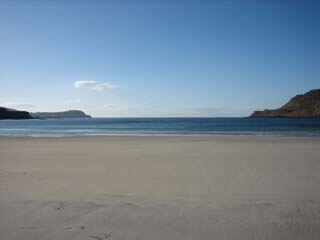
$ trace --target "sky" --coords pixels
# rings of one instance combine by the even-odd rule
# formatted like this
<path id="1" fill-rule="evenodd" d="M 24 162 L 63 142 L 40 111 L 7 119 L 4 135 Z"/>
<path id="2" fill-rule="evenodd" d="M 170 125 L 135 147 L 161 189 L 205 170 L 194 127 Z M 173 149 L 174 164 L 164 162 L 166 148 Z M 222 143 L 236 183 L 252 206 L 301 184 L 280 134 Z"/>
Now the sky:
<path id="1" fill-rule="evenodd" d="M 79 109 L 96 117 L 202 117 L 247 116 L 254 110 L 279 107 L 295 95 L 320 87 L 320 1 L 276 0 L 237 1 L 181 0 L 144 1 L 60 0 L 0 0 L 0 105 L 33 112 L 40 111 L 59 111 L 71 109 Z"/>

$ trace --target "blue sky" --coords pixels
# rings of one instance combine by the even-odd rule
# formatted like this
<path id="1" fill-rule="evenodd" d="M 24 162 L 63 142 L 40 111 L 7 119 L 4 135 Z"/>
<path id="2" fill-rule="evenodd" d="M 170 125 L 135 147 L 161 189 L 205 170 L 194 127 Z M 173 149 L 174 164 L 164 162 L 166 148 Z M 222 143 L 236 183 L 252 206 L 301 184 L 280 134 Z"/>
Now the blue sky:
<path id="1" fill-rule="evenodd" d="M 182 116 L 246 116 L 254 109 L 274 108 L 284 104 L 290 97 L 320 86 L 320 1 L 245 1 L 117 1 L 47 0 L 12 1 L 0 0 L 0 105 L 35 111 L 54 111 L 70 109 L 81 109 L 97 117 Z"/>

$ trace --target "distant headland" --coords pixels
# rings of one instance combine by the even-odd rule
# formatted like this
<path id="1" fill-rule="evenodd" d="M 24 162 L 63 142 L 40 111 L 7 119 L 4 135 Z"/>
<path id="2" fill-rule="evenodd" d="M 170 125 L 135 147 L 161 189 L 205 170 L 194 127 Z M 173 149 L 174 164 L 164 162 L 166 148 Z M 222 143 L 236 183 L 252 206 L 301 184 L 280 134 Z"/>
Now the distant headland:
<path id="1" fill-rule="evenodd" d="M 8 108 L 0 107 L 0 119 L 32 119 L 32 117 L 29 112 L 25 111 L 20 111 L 13 109 Z"/>
<path id="2" fill-rule="evenodd" d="M 2 107 L 0 107 L 0 119 L 37 119 L 58 118 L 91 118 L 91 116 L 86 114 L 82 111 L 78 110 L 71 110 L 60 112 L 40 112 L 30 113 L 26 111 L 21 111 L 13 109 Z"/>
<path id="3" fill-rule="evenodd" d="M 30 113 L 33 118 L 91 118 L 91 116 L 86 114 L 82 111 L 78 110 L 67 110 L 69 111 L 57 112 L 40 112 Z"/>
<path id="4" fill-rule="evenodd" d="M 319 118 L 320 116 L 320 89 L 314 89 L 302 95 L 298 95 L 294 97 L 287 103 L 281 107 L 273 110 L 255 111 L 250 117 L 256 118 L 260 117 L 277 118 L 275 117 L 298 118 L 312 118 L 310 117 Z"/>

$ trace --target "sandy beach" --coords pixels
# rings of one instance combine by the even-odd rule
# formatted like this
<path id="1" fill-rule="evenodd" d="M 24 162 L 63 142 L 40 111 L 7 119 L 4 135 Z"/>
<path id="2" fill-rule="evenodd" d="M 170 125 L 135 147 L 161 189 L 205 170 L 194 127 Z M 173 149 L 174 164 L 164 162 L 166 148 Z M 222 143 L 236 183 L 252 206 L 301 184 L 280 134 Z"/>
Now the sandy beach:
<path id="1" fill-rule="evenodd" d="M 241 240 L 258 239 L 320 239 L 320 138 L 292 137 L 224 136 L 201 137 L 155 136 L 99 136 L 93 137 L 47 138 L 0 138 L 0 238 L 5 240 L 94 239 L 180 240 L 235 239 Z"/>

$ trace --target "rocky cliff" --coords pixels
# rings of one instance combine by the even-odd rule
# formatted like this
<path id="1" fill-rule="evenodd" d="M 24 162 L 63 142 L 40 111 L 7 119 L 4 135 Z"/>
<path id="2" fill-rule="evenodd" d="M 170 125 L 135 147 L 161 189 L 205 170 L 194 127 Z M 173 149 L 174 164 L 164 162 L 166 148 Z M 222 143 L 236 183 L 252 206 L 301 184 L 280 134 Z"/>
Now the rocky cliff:
<path id="1" fill-rule="evenodd" d="M 302 95 L 298 95 L 292 98 L 288 103 L 281 107 L 273 110 L 256 111 L 249 117 L 299 117 L 297 118 L 306 117 L 313 117 L 320 118 L 320 89 L 316 89 L 308 92 Z"/>

